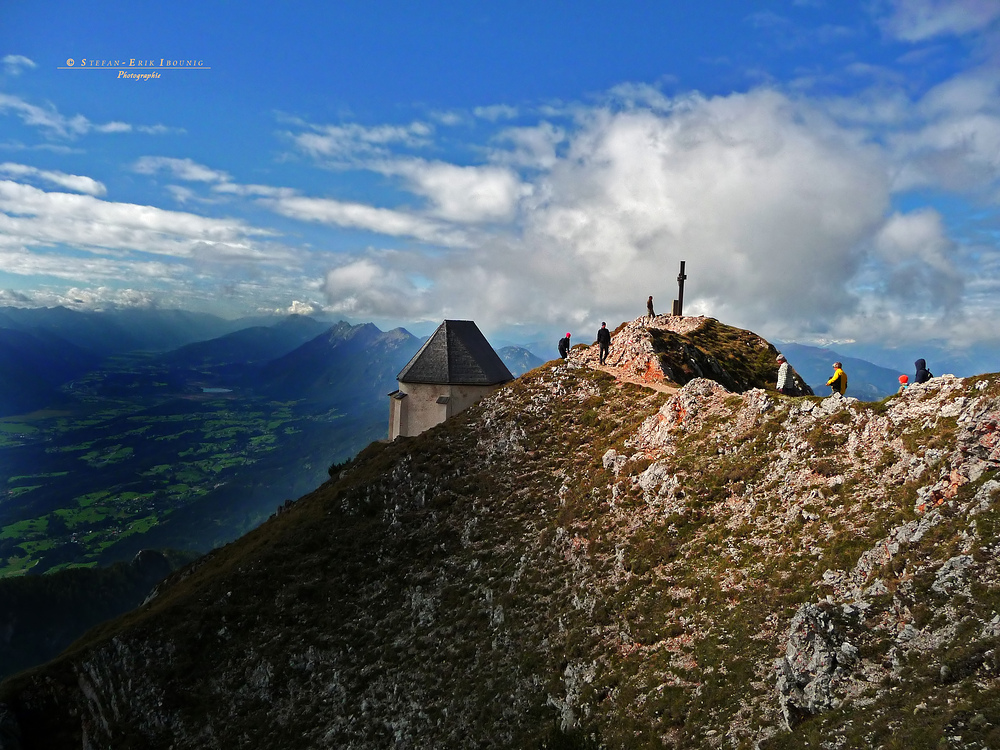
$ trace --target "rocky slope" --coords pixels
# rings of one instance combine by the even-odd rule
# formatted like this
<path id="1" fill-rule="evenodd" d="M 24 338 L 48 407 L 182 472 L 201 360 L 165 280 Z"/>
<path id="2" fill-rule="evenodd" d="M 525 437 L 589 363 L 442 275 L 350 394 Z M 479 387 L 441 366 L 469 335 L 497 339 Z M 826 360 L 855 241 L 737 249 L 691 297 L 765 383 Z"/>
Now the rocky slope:
<path id="1" fill-rule="evenodd" d="M 0 689 L 0 748 L 547 748 L 565 747 L 650 748 L 979 748 L 1000 746 L 1000 480 L 1000 375 L 937 379 L 883 402 L 785 397 L 760 387 L 734 393 L 711 380 L 695 377 L 671 396 L 626 383 L 586 365 L 582 348 L 569 359 L 539 367 L 456 418 L 418 437 L 369 447 L 336 477 L 254 532 L 180 572 L 138 611 L 92 632 L 55 662 L 6 681 Z"/>
<path id="2" fill-rule="evenodd" d="M 623 379 L 644 384 L 670 383 L 682 385 L 697 377 L 713 379 L 736 393 L 756 387 L 765 388 L 774 386 L 777 377 L 776 348 L 754 332 L 728 326 L 708 317 L 660 315 L 651 319 L 641 318 L 623 323 L 612 333 L 612 342 L 606 362 L 609 371 Z M 595 344 L 588 347 L 573 347 L 570 360 L 593 367 L 599 366 L 599 347 Z M 793 379 L 803 394 L 813 395 L 813 391 L 797 373 L 793 372 Z"/>

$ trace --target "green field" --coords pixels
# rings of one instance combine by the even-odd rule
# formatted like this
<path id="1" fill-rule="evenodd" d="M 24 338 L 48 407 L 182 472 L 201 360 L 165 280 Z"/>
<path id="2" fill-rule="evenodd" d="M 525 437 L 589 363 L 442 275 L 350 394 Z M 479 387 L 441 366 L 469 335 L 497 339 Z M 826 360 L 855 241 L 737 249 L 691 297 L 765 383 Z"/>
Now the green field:
<path id="1" fill-rule="evenodd" d="M 153 534 L 180 511 L 202 503 L 211 517 L 202 534 L 196 512 L 190 510 L 183 520 L 192 530 L 192 548 L 204 547 L 232 537 L 259 522 L 281 502 L 319 485 L 329 464 L 351 455 L 371 438 L 343 430 L 338 413 L 315 414 L 297 403 L 272 402 L 237 393 L 166 392 L 166 377 L 151 377 L 149 372 L 113 371 L 91 375 L 75 384 L 80 408 L 0 419 L 0 577 L 97 563 L 118 549 L 129 550 L 128 537 Z M 224 509 L 213 517 L 213 506 Z"/>

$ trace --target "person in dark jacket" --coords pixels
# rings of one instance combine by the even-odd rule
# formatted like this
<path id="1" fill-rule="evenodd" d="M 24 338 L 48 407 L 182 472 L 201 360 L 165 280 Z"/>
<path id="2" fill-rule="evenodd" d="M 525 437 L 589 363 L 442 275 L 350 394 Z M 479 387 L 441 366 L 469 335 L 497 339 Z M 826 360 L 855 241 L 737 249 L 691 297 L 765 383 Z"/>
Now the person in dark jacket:
<path id="1" fill-rule="evenodd" d="M 647 306 L 648 318 L 651 322 L 655 316 L 653 304 L 653 298 L 651 294 L 647 301 Z"/>
<path id="2" fill-rule="evenodd" d="M 934 376 L 926 367 L 926 363 L 924 359 L 919 359 L 915 361 L 915 366 L 916 372 L 913 381 L 914 384 L 925 383 Z"/>
<path id="3" fill-rule="evenodd" d="M 570 347 L 570 339 L 571 335 L 568 331 L 564 338 L 560 339 L 558 346 L 559 353 L 562 358 L 565 359 L 567 358 Z"/>
<path id="4" fill-rule="evenodd" d="M 609 352 L 611 341 L 611 333 L 606 327 L 606 322 L 603 322 L 597 334 L 597 339 L 600 349 L 600 364 L 604 365 Z"/>

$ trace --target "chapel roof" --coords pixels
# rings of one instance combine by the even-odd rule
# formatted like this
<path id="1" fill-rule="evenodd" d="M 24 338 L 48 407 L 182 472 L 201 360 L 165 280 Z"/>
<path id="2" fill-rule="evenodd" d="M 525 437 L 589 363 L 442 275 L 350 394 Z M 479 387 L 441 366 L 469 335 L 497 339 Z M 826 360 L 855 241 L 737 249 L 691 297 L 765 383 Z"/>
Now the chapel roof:
<path id="1" fill-rule="evenodd" d="M 396 377 L 399 382 L 438 384 L 494 385 L 512 380 L 513 376 L 474 322 L 463 320 L 445 320 Z"/>

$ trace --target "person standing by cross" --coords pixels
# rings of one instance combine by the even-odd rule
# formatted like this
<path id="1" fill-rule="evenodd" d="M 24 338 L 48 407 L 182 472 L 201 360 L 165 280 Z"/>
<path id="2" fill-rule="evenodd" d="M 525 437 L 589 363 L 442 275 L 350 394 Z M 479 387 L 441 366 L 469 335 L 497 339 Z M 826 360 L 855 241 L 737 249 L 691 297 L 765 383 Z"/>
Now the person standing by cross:
<path id="1" fill-rule="evenodd" d="M 647 306 L 648 318 L 650 322 L 655 316 L 653 305 L 653 298 L 651 294 L 647 301 Z"/>

